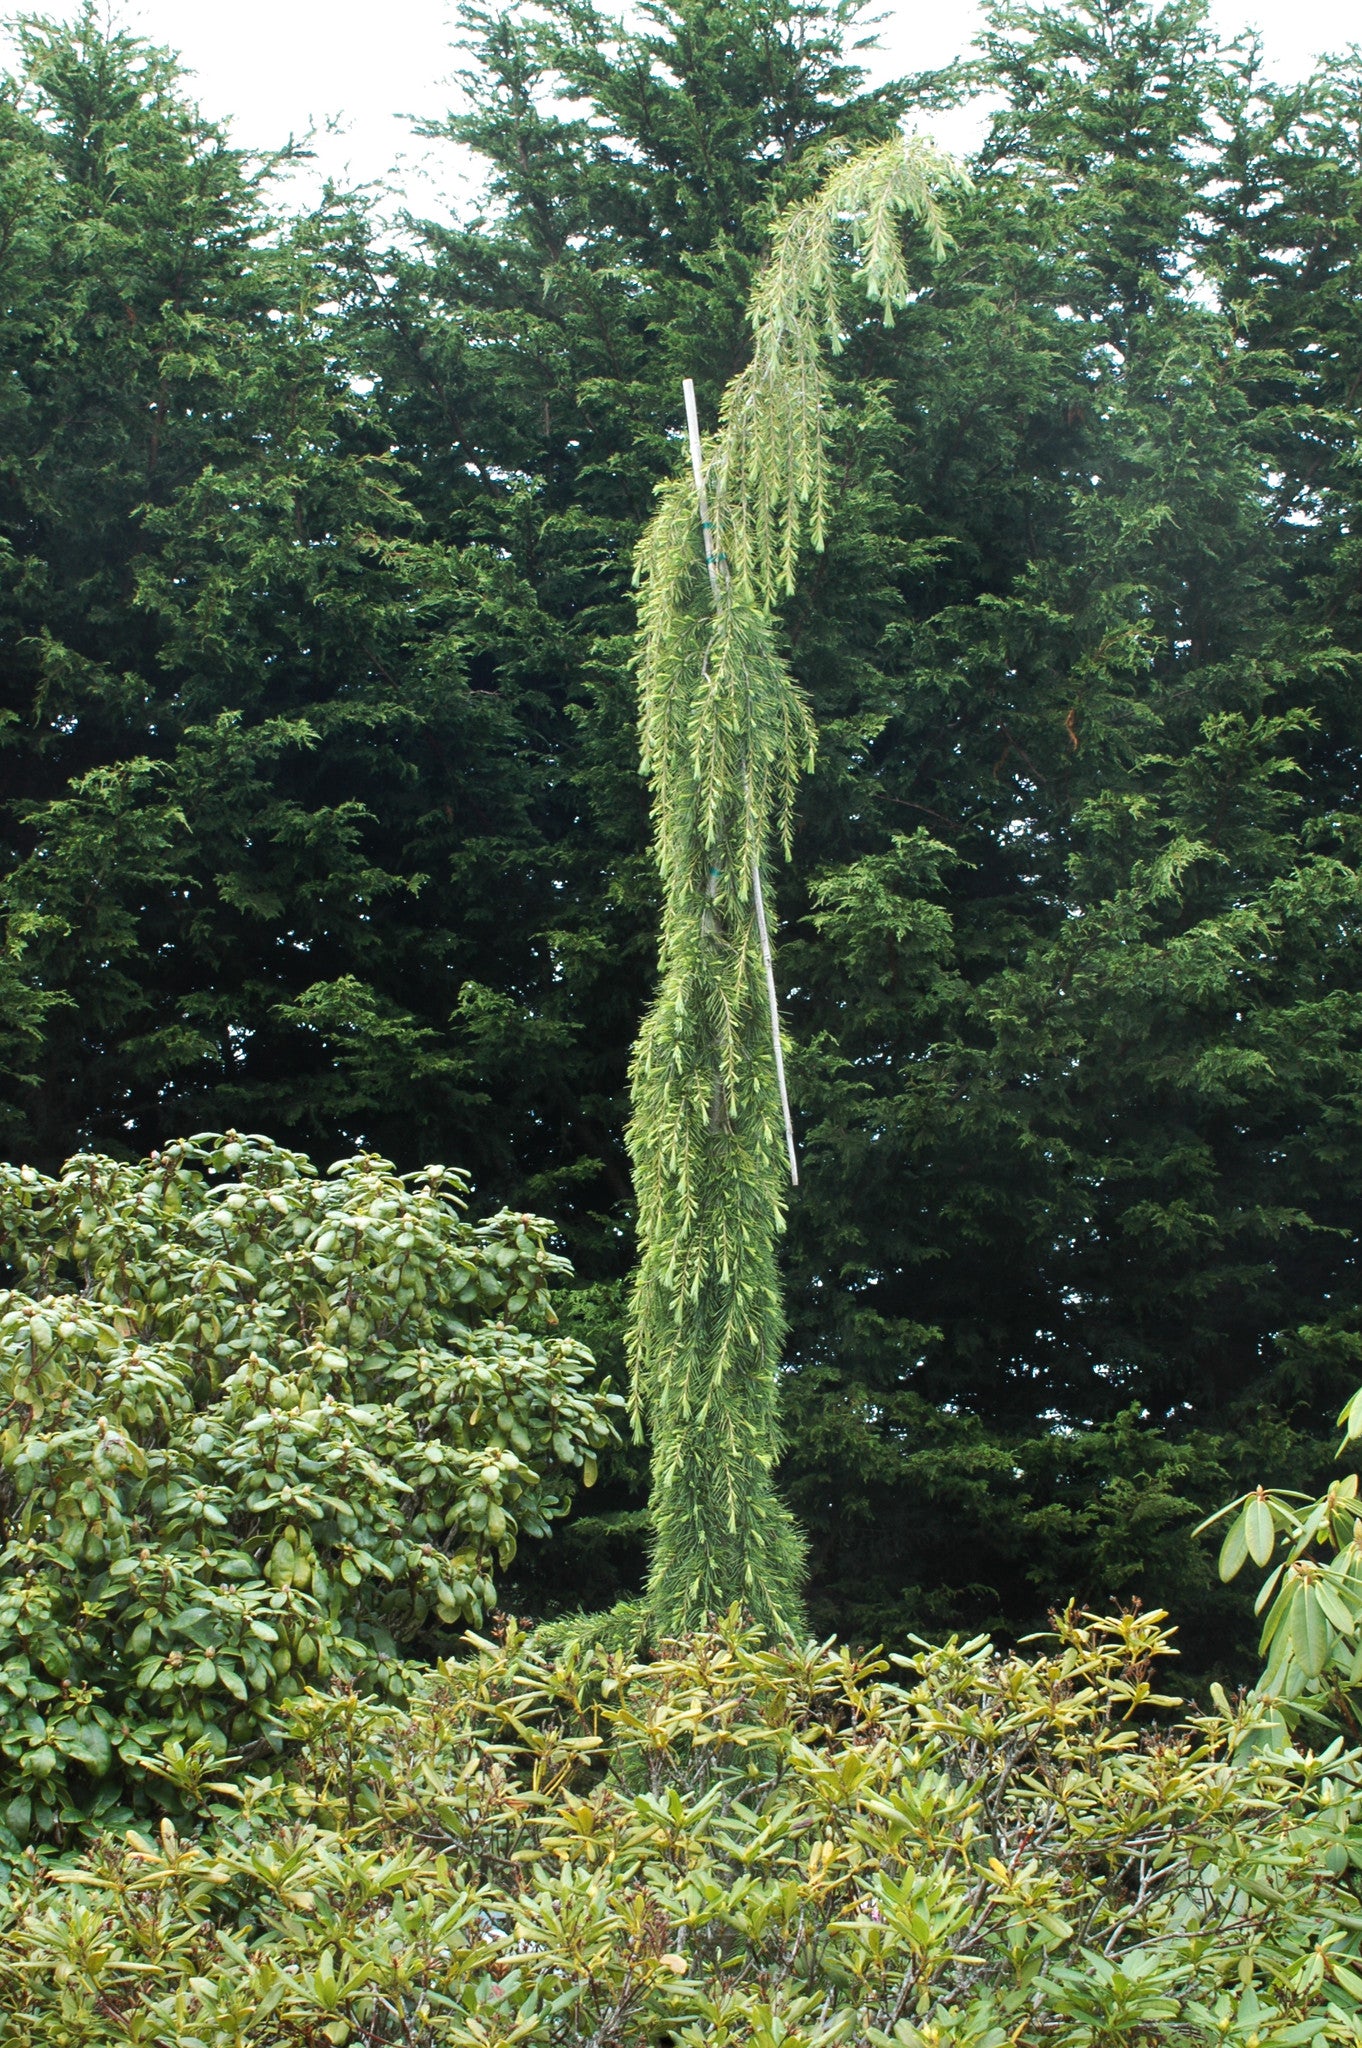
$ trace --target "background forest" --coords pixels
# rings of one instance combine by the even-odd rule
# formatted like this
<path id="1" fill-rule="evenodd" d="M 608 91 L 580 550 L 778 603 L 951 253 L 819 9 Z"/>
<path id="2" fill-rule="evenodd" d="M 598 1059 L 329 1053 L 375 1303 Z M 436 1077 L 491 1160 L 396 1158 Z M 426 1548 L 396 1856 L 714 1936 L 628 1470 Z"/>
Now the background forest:
<path id="1" fill-rule="evenodd" d="M 0 814 L 6 927 L 0 974 L 4 1152 L 49 1172 L 82 1146 L 133 1159 L 178 1133 L 237 1126 L 329 1159 L 374 1147 L 405 1171 L 437 1158 L 468 1169 L 478 1204 L 550 1212 L 578 1275 L 563 1321 L 615 1376 L 632 1240 L 624 1125 L 627 1056 L 653 982 L 657 902 L 634 720 L 632 558 L 658 483 L 678 467 L 681 378 L 694 376 L 707 424 L 748 345 L 744 306 L 777 209 L 816 187 L 834 138 L 870 141 L 975 96 L 992 114 L 946 254 L 890 329 L 868 310 L 836 362 L 844 456 L 830 541 L 783 612 L 784 644 L 822 736 L 780 890 L 780 966 L 803 1172 L 788 1224 L 784 1491 L 810 1541 L 810 1619 L 857 1641 L 1034 1625 L 1054 1600 L 1136 1596 L 1174 1610 L 1190 1665 L 1249 1671 L 1250 1619 L 1191 1526 L 1251 1479 L 1312 1488 L 1332 1467 L 1331 1416 L 1358 1381 L 1362 899 L 1358 873 L 1362 65 L 1355 56 L 1282 91 L 1189 0 L 994 7 L 981 49 L 952 70 L 865 91 L 852 5 L 693 0 L 639 9 L 633 31 L 581 0 L 549 0 L 536 14 L 469 11 L 462 101 L 441 131 L 485 160 L 486 202 L 466 219 L 390 219 L 378 195 L 334 193 L 302 215 L 279 200 L 278 159 L 246 157 L 199 117 L 171 58 L 85 20 L 22 30 L 22 67 L 0 87 Z M 607 1450 L 598 1487 L 506 1596 L 533 1613 L 607 1605 L 643 1568 L 643 1454 Z"/>

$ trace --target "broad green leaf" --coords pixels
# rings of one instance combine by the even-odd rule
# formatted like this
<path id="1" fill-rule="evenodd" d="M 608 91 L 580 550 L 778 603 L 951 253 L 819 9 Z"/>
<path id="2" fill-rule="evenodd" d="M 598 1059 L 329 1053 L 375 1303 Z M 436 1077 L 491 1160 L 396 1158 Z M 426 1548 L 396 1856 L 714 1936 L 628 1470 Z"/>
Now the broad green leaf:
<path id="1" fill-rule="evenodd" d="M 102 1776 L 109 1770 L 112 1760 L 112 1746 L 108 1735 L 101 1725 L 92 1721 L 83 1723 L 75 1736 L 64 1745 L 68 1753 L 87 1765 L 98 1776 Z"/>
<path id="2" fill-rule="evenodd" d="M 1291 1622 L 1291 1646 L 1297 1661 L 1308 1676 L 1318 1677 L 1325 1668 L 1331 1641 L 1331 1632 L 1314 1585 L 1308 1582 L 1298 1582 L 1292 1607 Z"/>
<path id="3" fill-rule="evenodd" d="M 1358 1617 L 1327 1578 L 1322 1577 L 1314 1582 L 1314 1590 L 1322 1611 L 1329 1624 L 1341 1633 L 1350 1636 L 1355 1632 Z"/>
<path id="4" fill-rule="evenodd" d="M 1247 1529 L 1247 1507 L 1231 1524 L 1222 1544 L 1218 1561 L 1218 1573 L 1222 1581 L 1227 1582 L 1233 1579 L 1241 1568 L 1248 1554 Z"/>
<path id="5" fill-rule="evenodd" d="M 1248 1554 L 1258 1566 L 1265 1567 L 1270 1563 L 1275 1546 L 1275 1526 L 1271 1508 L 1268 1502 L 1260 1496 L 1255 1496 L 1247 1503 L 1244 1520 L 1245 1539 Z"/>
<path id="6" fill-rule="evenodd" d="M 1281 1580 L 1288 1566 L 1284 1563 L 1275 1568 L 1261 1586 L 1254 1603 L 1254 1614 L 1261 1614 L 1273 1596 L 1273 1592 Z"/>

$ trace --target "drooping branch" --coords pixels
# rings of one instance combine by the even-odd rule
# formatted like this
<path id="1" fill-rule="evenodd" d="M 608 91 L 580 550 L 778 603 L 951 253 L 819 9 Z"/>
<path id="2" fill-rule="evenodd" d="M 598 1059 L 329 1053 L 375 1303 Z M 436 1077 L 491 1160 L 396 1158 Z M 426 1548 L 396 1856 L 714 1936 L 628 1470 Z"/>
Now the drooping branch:
<path id="1" fill-rule="evenodd" d="M 948 242 L 940 191 L 962 181 L 962 173 L 928 142 L 900 135 L 845 160 L 811 199 L 789 210 L 776 227 L 770 259 L 758 279 L 750 312 L 754 343 L 751 361 L 725 391 L 714 455 L 714 505 L 721 546 L 735 580 L 765 605 L 794 590 L 798 552 L 805 539 L 818 551 L 824 547 L 828 523 L 830 382 L 827 358 L 843 349 L 845 311 L 854 286 L 881 310 L 886 326 L 913 295 L 902 229 L 906 215 L 923 225 L 934 257 L 942 257 Z"/>
<path id="2" fill-rule="evenodd" d="M 724 395 L 718 432 L 703 449 L 713 561 L 707 560 L 694 482 L 685 474 L 666 486 L 640 549 L 640 728 L 663 892 L 660 987 L 634 1050 L 630 1139 L 641 1245 L 629 1326 L 636 1418 L 652 1432 L 654 1548 L 648 1600 L 653 1625 L 661 1633 L 693 1626 L 736 1601 L 780 1632 L 801 1625 L 802 1541 L 772 1482 L 780 1445 L 775 1384 L 785 1331 L 775 1247 L 784 1226 L 784 1137 L 757 911 L 774 837 L 788 857 L 797 778 L 813 759 L 814 722 L 780 655 L 772 606 L 793 585 L 801 546 L 823 546 L 827 523 L 831 397 L 826 355 L 842 345 L 844 310 L 855 285 L 890 318 L 912 291 L 902 235 L 905 215 L 922 223 L 935 253 L 946 243 L 939 193 L 961 175 L 927 143 L 901 136 L 842 162 L 817 194 L 782 217 L 752 302 L 753 359 Z"/>

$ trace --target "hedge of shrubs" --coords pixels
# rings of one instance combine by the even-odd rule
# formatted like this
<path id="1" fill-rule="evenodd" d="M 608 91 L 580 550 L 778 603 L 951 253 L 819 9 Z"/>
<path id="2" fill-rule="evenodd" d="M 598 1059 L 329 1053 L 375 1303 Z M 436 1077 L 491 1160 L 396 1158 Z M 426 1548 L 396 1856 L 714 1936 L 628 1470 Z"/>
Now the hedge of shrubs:
<path id="1" fill-rule="evenodd" d="M 292 1744 L 269 1775 L 218 1781 L 204 1743 L 169 1766 L 185 1811 L 180 1823 L 107 1834 L 66 1864 L 21 1863 L 0 1945 L 0 2042 L 7 2044 L 201 2044 L 201 2048 L 379 2048 L 755 2044 L 753 2048 L 992 2048 L 1181 2042 L 1265 2048 L 1362 2040 L 1357 1767 L 1338 1750 L 1314 1757 L 1254 1748 L 1252 1711 L 1174 1722 L 1158 1673 L 1171 1648 L 1158 1615 L 1068 1616 L 1037 1655 L 996 1657 L 982 1641 L 923 1652 L 910 1664 L 824 1647 L 773 1649 L 731 1619 L 723 1629 L 636 1662 L 588 1650 L 545 1661 L 523 1639 L 474 1639 L 400 1707 L 345 1689 L 309 1689 L 283 1707 Z"/>

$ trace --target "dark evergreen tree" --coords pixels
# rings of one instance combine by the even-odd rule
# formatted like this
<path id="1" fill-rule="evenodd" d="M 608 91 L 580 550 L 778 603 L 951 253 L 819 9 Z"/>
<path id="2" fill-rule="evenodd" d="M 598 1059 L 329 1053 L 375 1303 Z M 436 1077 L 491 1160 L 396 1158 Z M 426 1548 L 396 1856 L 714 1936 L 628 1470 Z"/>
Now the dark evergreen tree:
<path id="1" fill-rule="evenodd" d="M 1188 1545 L 1189 1515 L 1270 1438 L 1275 1473 L 1301 1473 L 1328 1455 L 1318 1436 L 1355 1345 L 1357 1153 L 1346 1134 L 1359 1074 L 1359 894 L 1350 795 L 1357 634 L 1347 601 L 1354 426 L 1337 401 L 1362 365 L 1344 308 L 1355 293 L 1356 79 L 1280 96 L 1260 84 L 1252 51 L 1218 48 L 1198 7 L 1095 0 L 1092 6 L 995 8 L 979 65 L 927 90 L 984 89 L 1001 97 L 954 263 L 856 372 L 878 394 L 821 598 L 790 621 L 824 729 L 831 693 L 849 742 L 803 810 L 811 907 L 797 960 L 810 1162 L 796 1221 L 790 1493 L 811 1534 L 818 1618 L 865 1633 L 1024 1619 L 1065 1595 L 1144 1594 L 1196 1623 L 1197 1656 L 1228 1653 L 1211 1563 Z"/>
<path id="2" fill-rule="evenodd" d="M 892 102 L 859 93 L 841 46 L 851 7 L 777 3 L 732 7 L 686 4 L 627 37 L 590 9 L 562 5 L 532 30 L 517 15 L 472 17 L 467 107 L 448 127 L 490 164 L 489 217 L 461 228 L 418 223 L 384 249 L 360 210 L 334 201 L 300 222 L 271 213 L 268 180 L 185 102 L 172 61 L 96 24 L 29 29 L 5 102 L 11 183 L 5 248 L 8 608 L 0 622 L 12 745 L 5 815 L 9 950 L 0 959 L 14 1152 L 50 1164 L 87 1141 L 136 1153 L 175 1129 L 236 1122 L 333 1154 L 374 1144 L 401 1161 L 458 1157 L 486 1197 L 554 1203 L 599 1294 L 581 1297 L 583 1327 L 613 1352 L 628 1252 L 628 1177 L 622 1139 L 626 1061 L 652 970 L 655 908 L 629 682 L 632 551 L 670 457 L 682 373 L 695 374 L 711 403 L 743 353 L 745 296 L 776 205 L 815 180 L 820 142 L 889 133 Z M 595 102 L 590 122 L 551 110 L 562 98 Z"/>
<path id="3" fill-rule="evenodd" d="M 892 131 L 896 94 L 865 94 L 843 48 L 853 0 L 688 0 L 643 9 L 636 31 L 580 0 L 557 0 L 534 15 L 466 9 L 465 108 L 432 131 L 473 149 L 489 169 L 485 212 L 465 223 L 410 222 L 398 248 L 369 249 L 351 279 L 352 348 L 370 376 L 429 536 L 457 552 L 466 596 L 459 647 L 472 686 L 492 699 L 504 721 L 499 746 L 521 753 L 532 798 L 533 849 L 484 833 L 459 865 L 420 855 L 459 900 L 469 962 L 460 1015 L 503 1124 L 515 1134 L 520 1173 L 576 1234 L 578 1266 L 598 1277 L 620 1276 L 630 1189 L 622 1140 L 628 1053 L 653 976 L 657 906 L 634 721 L 632 562 L 658 483 L 674 469 L 683 376 L 693 376 L 709 409 L 746 356 L 746 300 L 778 205 L 817 183 L 820 150 L 835 139 L 874 139 Z"/>
<path id="4" fill-rule="evenodd" d="M 27 70 L 3 95 L 5 197 L 0 619 L 6 715 L 3 804 L 10 934 L 9 1062 L 25 1077 L 9 1101 L 9 1137 L 21 1155 L 48 1162 L 83 1142 L 137 1150 L 181 1123 L 241 1122 L 319 1139 L 334 1152 L 361 1140 L 432 1145 L 432 1089 L 475 1096 L 454 1055 L 405 1021 L 375 984 L 398 967 L 384 923 L 423 887 L 411 861 L 414 817 L 436 805 L 417 774 L 432 704 L 462 773 L 488 796 L 516 769 L 466 688 L 445 634 L 452 577 L 444 552 L 424 546 L 381 429 L 333 345 L 338 252 L 351 238 L 342 209 L 286 224 L 268 211 L 265 166 L 254 168 L 183 100 L 172 62 L 123 35 L 102 35 L 90 10 L 74 28 L 30 26 L 20 35 Z M 404 1035 L 405 1079 L 380 1098 L 364 1086 L 365 1047 L 385 1030 Z M 343 1001 L 357 1049 L 349 1062 L 319 1060 L 318 1020 Z"/>
<path id="5" fill-rule="evenodd" d="M 278 218 L 265 174 L 196 117 L 168 60 L 94 26 L 25 30 L 24 72 L 0 93 L 0 828 L 9 919 L 0 975 L 7 1145 L 49 1165 L 90 1139 L 137 1154 L 171 1130 L 241 1123 L 313 1150 L 466 1161 L 480 1188 L 560 1215 L 581 1275 L 577 1319 L 614 1365 L 632 1223 L 622 1135 L 627 1054 L 652 983 L 655 910 L 631 686 L 632 549 L 675 452 L 681 376 L 695 375 L 707 424 L 749 345 L 742 310 L 778 206 L 815 189 L 827 140 L 870 141 L 969 92 L 997 108 L 949 254 L 890 329 L 850 318 L 836 372 L 834 521 L 780 627 L 820 730 L 819 768 L 801 791 L 780 946 L 806 1172 L 790 1217 L 785 1490 L 809 1534 L 813 1620 L 861 1635 L 1037 1618 L 1052 1598 L 1137 1592 L 1175 1606 L 1204 1656 L 1228 1654 L 1237 1620 L 1185 1532 L 1245 1475 L 1313 1486 L 1331 1401 L 1356 1384 L 1359 1042 L 1357 393 L 1362 386 L 1362 74 L 1348 61 L 1287 92 L 1266 81 L 1251 46 L 1220 46 L 1193 0 L 994 7 L 977 62 L 867 97 L 845 55 L 849 9 L 683 0 L 630 31 L 572 0 L 476 20 L 463 108 L 446 127 L 491 167 L 484 213 L 383 238 L 354 204 Z M 603 1605 L 640 1561 L 638 1489 L 620 1464 L 527 1602 Z"/>

